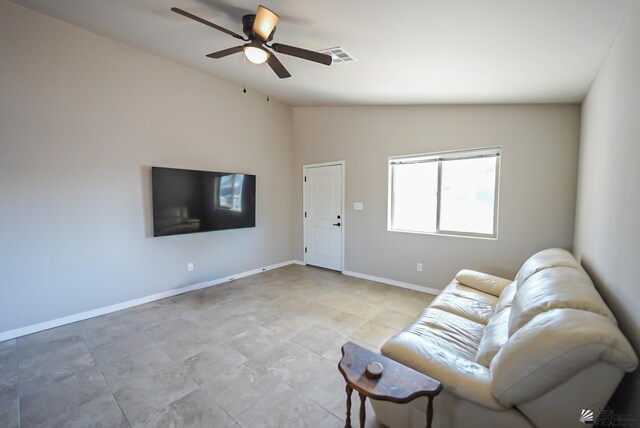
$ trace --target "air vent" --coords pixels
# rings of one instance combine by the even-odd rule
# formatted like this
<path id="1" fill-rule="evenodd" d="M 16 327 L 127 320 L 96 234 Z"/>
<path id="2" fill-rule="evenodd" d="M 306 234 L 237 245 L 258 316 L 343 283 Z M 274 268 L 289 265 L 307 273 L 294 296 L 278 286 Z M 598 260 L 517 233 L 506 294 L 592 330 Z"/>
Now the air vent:
<path id="1" fill-rule="evenodd" d="M 332 63 L 352 62 L 356 60 L 341 47 L 333 47 L 335 48 L 326 49 L 318 52 L 323 53 L 329 54 L 332 58 Z"/>

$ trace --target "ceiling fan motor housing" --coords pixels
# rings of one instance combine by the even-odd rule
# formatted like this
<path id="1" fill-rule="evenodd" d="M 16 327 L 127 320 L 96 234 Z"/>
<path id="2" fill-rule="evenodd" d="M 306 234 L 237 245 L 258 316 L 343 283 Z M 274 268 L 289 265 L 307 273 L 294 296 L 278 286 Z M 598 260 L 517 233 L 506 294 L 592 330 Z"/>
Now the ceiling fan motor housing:
<path id="1" fill-rule="evenodd" d="M 254 34 L 253 29 L 254 24 L 256 15 L 254 14 L 247 14 L 242 17 L 243 32 L 248 38 L 252 40 L 257 39 L 261 39 L 256 35 Z M 272 40 L 276 30 L 276 27 L 274 27 L 268 38 L 265 42 L 268 42 Z"/>

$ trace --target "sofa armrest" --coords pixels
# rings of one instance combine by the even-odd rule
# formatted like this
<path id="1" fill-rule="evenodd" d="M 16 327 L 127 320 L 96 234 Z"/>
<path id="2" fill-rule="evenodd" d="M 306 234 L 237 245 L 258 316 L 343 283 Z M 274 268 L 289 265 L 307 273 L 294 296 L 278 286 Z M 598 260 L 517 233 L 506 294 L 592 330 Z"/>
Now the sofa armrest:
<path id="1" fill-rule="evenodd" d="M 474 362 L 460 357 L 441 348 L 437 345 L 409 332 L 403 331 L 390 338 L 382 347 L 381 353 L 390 358 L 436 379 L 442 383 L 444 389 L 459 397 L 484 407 L 496 410 L 503 410 L 507 408 L 498 402 L 491 393 L 491 373 L 489 369 Z"/>
<path id="2" fill-rule="evenodd" d="M 510 280 L 484 273 L 466 269 L 462 269 L 455 277 L 456 281 L 464 285 L 495 296 L 499 297 L 505 287 L 513 281 Z"/>
<path id="3" fill-rule="evenodd" d="M 638 359 L 630 343 L 614 322 L 602 315 L 585 310 L 569 308 L 556 308 L 538 315 L 512 335 L 491 362 L 492 383 L 491 388 L 494 397 L 505 406 L 515 405 L 528 402 L 552 390 L 582 371 L 600 362 L 606 363 L 623 371 L 632 372 L 638 367 Z M 595 383 L 585 387 L 585 389 L 605 387 Z"/>

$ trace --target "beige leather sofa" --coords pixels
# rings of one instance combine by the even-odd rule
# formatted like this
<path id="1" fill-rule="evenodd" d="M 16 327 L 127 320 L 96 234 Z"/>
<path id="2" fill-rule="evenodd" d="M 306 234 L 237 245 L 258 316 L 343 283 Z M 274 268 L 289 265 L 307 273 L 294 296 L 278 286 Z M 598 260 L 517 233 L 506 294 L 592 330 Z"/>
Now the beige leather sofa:
<path id="1" fill-rule="evenodd" d="M 382 354 L 442 381 L 444 390 L 434 401 L 434 427 L 584 427 L 580 420 L 582 409 L 592 409 L 596 416 L 616 389 L 624 373 L 635 370 L 639 361 L 632 348 L 617 326 L 615 318 L 594 287 L 589 277 L 569 252 L 559 249 L 550 249 L 539 252 L 526 261 L 513 281 L 469 270 L 462 270 L 437 298 L 420 315 L 417 320 L 384 344 Z M 423 427 L 425 423 L 426 398 L 403 405 L 371 401 L 379 421 L 390 427 Z"/>

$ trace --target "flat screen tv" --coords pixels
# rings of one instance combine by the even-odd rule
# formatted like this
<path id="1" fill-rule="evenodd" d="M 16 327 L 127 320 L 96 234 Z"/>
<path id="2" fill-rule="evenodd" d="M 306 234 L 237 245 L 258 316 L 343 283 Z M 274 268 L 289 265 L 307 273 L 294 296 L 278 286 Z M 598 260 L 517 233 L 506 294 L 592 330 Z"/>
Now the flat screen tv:
<path id="1" fill-rule="evenodd" d="M 152 167 L 151 172 L 154 237 L 229 229 L 255 227 L 255 210 L 256 176 L 245 174 L 201 171 L 159 167 Z"/>

